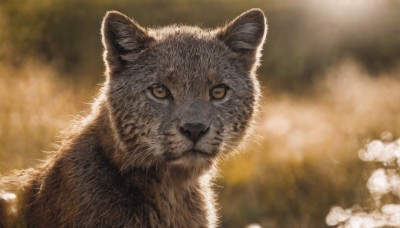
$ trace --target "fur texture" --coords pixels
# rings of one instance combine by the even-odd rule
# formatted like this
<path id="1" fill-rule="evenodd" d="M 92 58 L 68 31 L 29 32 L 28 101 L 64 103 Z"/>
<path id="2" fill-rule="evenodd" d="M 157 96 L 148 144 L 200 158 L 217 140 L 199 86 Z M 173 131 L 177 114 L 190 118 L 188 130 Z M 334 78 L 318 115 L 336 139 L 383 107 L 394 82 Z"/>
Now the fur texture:
<path id="1" fill-rule="evenodd" d="M 259 99 L 259 85 L 255 75 L 266 33 L 266 20 L 262 11 L 258 9 L 253 9 L 242 14 L 224 27 L 212 30 L 186 26 L 172 26 L 155 29 L 146 29 L 123 14 L 113 11 L 107 13 L 102 23 L 102 40 L 105 50 L 106 80 L 89 115 L 74 125 L 66 136 L 59 150 L 40 167 L 0 179 L 0 189 L 15 194 L 18 198 L 11 203 L 0 196 L 0 226 L 59 227 L 214 227 L 218 224 L 213 193 L 210 185 L 218 159 L 230 154 L 244 140 L 253 122 Z M 223 94 L 222 98 L 214 98 L 214 90 Z M 164 97 L 156 96 L 157 91 Z"/>

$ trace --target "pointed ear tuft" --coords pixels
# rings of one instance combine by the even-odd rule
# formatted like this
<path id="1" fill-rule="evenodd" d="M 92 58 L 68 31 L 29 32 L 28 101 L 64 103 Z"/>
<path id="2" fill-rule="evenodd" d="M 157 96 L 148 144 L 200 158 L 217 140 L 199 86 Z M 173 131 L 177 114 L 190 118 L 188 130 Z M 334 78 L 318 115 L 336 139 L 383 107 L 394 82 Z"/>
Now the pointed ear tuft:
<path id="1" fill-rule="evenodd" d="M 267 31 L 266 19 L 262 10 L 260 9 L 252 9 L 246 12 L 245 12 L 239 16 L 222 28 L 217 33 L 217 37 L 222 41 L 234 52 L 238 54 L 239 58 L 243 65 L 247 70 L 251 70 L 258 65 L 261 54 L 262 45 L 263 45 Z"/>
<path id="2" fill-rule="evenodd" d="M 102 37 L 102 42 L 105 49 L 104 60 L 107 66 L 112 69 L 123 65 L 130 61 L 135 60 L 142 50 L 146 49 L 154 39 L 148 35 L 145 29 L 141 27 L 138 23 L 130 19 L 125 15 L 116 11 L 108 11 L 103 20 L 101 29 Z"/>

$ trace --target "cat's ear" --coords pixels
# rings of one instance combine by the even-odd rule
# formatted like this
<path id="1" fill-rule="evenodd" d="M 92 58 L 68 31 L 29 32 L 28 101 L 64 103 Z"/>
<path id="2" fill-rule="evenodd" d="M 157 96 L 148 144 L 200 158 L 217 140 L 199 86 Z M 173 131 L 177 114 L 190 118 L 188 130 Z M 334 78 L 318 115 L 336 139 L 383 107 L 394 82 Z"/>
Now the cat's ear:
<path id="1" fill-rule="evenodd" d="M 243 13 L 218 31 L 217 32 L 217 38 L 223 42 L 234 52 L 237 53 L 239 59 L 242 63 L 246 70 L 251 70 L 257 67 L 260 59 L 261 55 L 262 46 L 265 40 L 267 29 L 266 19 L 262 10 L 260 9 L 252 9 L 248 11 Z"/>
<path id="2" fill-rule="evenodd" d="M 101 29 L 102 37 L 102 42 L 105 50 L 104 55 L 104 60 L 108 67 L 111 68 L 121 66 L 136 59 L 144 49 L 146 49 L 154 39 L 148 35 L 145 29 L 141 27 L 138 23 L 132 20 L 125 15 L 116 11 L 108 11 L 103 20 Z"/>

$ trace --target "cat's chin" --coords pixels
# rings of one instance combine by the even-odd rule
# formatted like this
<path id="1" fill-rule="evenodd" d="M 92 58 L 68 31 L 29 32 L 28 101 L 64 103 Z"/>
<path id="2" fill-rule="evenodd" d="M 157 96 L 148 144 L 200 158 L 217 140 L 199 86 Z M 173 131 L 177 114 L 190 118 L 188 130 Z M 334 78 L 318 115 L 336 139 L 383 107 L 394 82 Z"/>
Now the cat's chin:
<path id="1" fill-rule="evenodd" d="M 216 156 L 216 153 L 203 151 L 201 150 L 191 149 L 182 153 L 178 156 L 170 157 L 168 160 L 168 164 L 175 166 L 187 166 L 188 168 L 192 167 L 205 166 L 211 165 Z"/>

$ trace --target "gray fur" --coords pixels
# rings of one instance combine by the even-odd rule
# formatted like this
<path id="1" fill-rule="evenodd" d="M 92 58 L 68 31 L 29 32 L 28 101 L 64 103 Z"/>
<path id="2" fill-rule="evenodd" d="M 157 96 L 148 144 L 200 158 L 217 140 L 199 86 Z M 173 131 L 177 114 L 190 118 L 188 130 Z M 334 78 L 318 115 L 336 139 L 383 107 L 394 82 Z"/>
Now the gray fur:
<path id="1" fill-rule="evenodd" d="M 256 114 L 259 97 L 259 85 L 255 75 L 266 33 L 266 20 L 261 10 L 254 9 L 244 13 L 224 27 L 212 30 L 186 26 L 172 26 L 155 29 L 146 29 L 122 14 L 114 11 L 108 12 L 103 21 L 102 30 L 106 71 L 106 81 L 88 116 L 71 128 L 58 152 L 44 164 L 26 174 L 0 179 L 0 188 L 17 194 L 19 203 L 16 215 L 6 216 L 6 202 L 0 198 L 0 220 L 12 225 L 12 217 L 30 227 L 78 226 L 82 227 L 214 227 L 218 224 L 211 182 L 218 160 L 230 154 L 245 139 Z M 189 123 L 198 123 L 209 128 L 194 142 L 182 133 L 182 126 Z M 155 83 L 163 84 L 170 92 L 171 97 L 164 99 L 156 98 L 149 89 Z M 221 100 L 212 100 L 209 93 L 213 87 L 222 84 L 228 87 L 226 96 Z M 19 186 L 18 191 L 12 186 Z"/>

